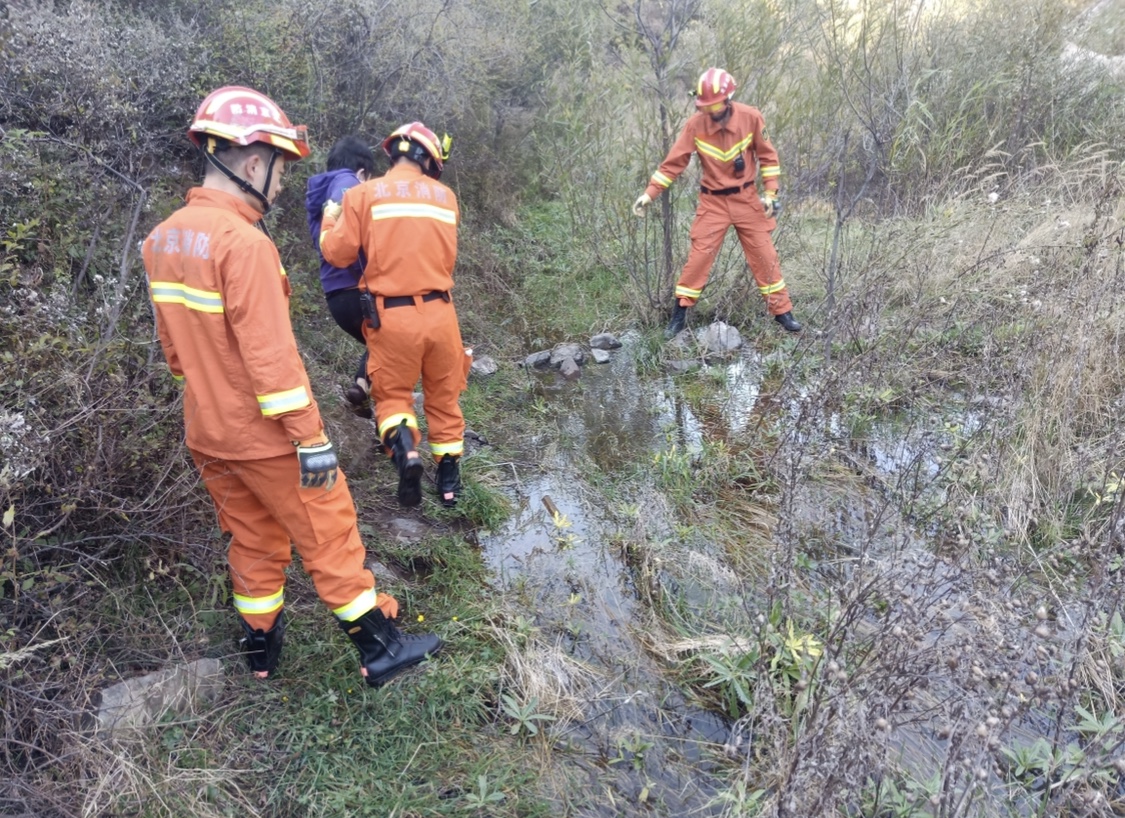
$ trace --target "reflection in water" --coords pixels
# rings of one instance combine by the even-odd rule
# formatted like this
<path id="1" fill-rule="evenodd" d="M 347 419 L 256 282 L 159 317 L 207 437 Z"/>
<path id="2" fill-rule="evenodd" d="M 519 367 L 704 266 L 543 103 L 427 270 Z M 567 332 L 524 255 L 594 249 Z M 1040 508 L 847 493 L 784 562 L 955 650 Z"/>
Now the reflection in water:
<path id="1" fill-rule="evenodd" d="M 635 577 L 618 543 L 640 536 L 651 542 L 676 540 L 676 526 L 641 475 L 656 453 L 673 446 L 700 455 L 709 436 L 748 434 L 751 415 L 758 412 L 763 366 L 754 350 L 712 366 L 724 386 L 714 404 L 695 411 L 678 389 L 682 382 L 671 376 L 640 382 L 628 346 L 603 365 L 587 363 L 578 382 L 565 382 L 553 372 L 538 375 L 537 390 L 549 403 L 556 426 L 532 442 L 537 470 L 517 473 L 515 513 L 500 531 L 482 539 L 485 557 L 506 597 L 516 600 L 546 640 L 593 671 L 599 681 L 583 700 L 582 716 L 553 733 L 560 761 L 572 776 L 587 777 L 586 800 L 573 815 L 716 815 L 722 813 L 713 796 L 727 784 L 714 769 L 717 748 L 728 738 L 728 727 L 720 717 L 688 707 L 677 688 L 665 681 L 665 668 L 646 651 L 643 636 L 648 612 L 640 601 Z M 838 414 L 826 411 L 809 391 L 794 385 L 795 398 L 777 403 L 793 444 L 827 454 L 828 472 L 794 487 L 789 506 L 801 550 L 822 566 L 809 571 L 809 579 L 827 584 L 844 581 L 839 575 L 859 555 L 897 555 L 924 548 L 888 493 L 874 490 L 854 466 L 864 462 L 886 485 L 933 484 L 940 471 L 939 453 L 981 428 L 983 421 L 967 413 L 951 418 L 870 422 L 859 436 Z M 709 588 L 691 586 L 691 558 L 704 563 L 706 544 L 693 543 L 675 577 L 687 604 L 714 605 Z M 651 793 L 648 803 L 638 804 L 641 789 Z M 572 792 L 564 797 L 571 808 L 580 797 Z M 707 581 L 713 583 L 720 569 L 707 569 Z M 613 492 L 594 483 L 612 479 Z"/>
<path id="2" fill-rule="evenodd" d="M 670 536 L 672 526 L 660 504 L 622 495 L 615 505 L 607 505 L 605 491 L 589 486 L 583 476 L 591 460 L 601 475 L 634 474 L 672 441 L 702 449 L 702 426 L 675 389 L 641 384 L 628 350 L 621 350 L 605 365 L 586 364 L 579 382 L 566 384 L 549 372 L 539 390 L 550 399 L 559 438 L 535 442 L 539 471 L 518 474 L 516 511 L 501 530 L 482 540 L 485 559 L 508 597 L 517 599 L 545 638 L 594 671 L 600 680 L 586 700 L 581 718 L 558 731 L 556 742 L 570 749 L 558 757 L 572 768 L 569 774 L 588 777 L 587 802 L 576 815 L 653 815 L 651 805 L 660 802 L 663 815 L 718 815 L 722 811 L 713 799 L 724 780 L 711 777 L 715 750 L 727 739 L 728 729 L 721 717 L 688 706 L 677 688 L 664 680 L 664 669 L 645 649 L 641 627 L 647 614 L 638 600 L 633 573 L 614 541 L 631 532 L 642 515 L 645 530 L 659 537 Z M 647 787 L 652 799 L 638 804 L 638 794 Z"/>

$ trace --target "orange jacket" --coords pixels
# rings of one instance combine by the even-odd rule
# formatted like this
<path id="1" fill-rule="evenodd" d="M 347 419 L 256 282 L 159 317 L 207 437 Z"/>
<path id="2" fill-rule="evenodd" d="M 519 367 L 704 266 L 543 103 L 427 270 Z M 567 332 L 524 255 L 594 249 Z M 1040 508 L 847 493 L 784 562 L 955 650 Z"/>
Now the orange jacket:
<path id="1" fill-rule="evenodd" d="M 355 261 L 362 247 L 367 261 L 364 274 L 366 290 L 381 296 L 410 296 L 452 289 L 452 275 L 457 253 L 457 227 L 460 217 L 456 196 L 448 187 L 424 175 L 416 164 L 406 161 L 392 167 L 384 176 L 351 188 L 344 194 L 341 211 L 337 217 L 326 211 L 322 224 L 320 247 L 325 260 L 338 267 L 346 267 Z"/>
<path id="2" fill-rule="evenodd" d="M 763 187 L 767 190 L 778 191 L 780 168 L 777 153 L 766 133 L 764 118 L 758 108 L 732 101 L 730 116 L 722 123 L 714 123 L 709 114 L 698 112 L 690 117 L 664 160 L 651 178 L 645 192 L 654 200 L 685 170 L 693 153 L 698 153 L 702 168 L 701 184 L 711 190 L 739 187 L 755 179 L 757 172 L 756 164 L 760 166 Z M 745 171 L 739 176 L 735 176 L 734 159 L 744 153 L 748 154 Z"/>
<path id="3" fill-rule="evenodd" d="M 187 446 L 206 455 L 229 460 L 257 460 L 294 452 L 292 441 L 309 439 L 322 431 L 322 422 L 292 330 L 288 310 L 289 285 L 276 248 L 268 236 L 253 226 L 262 216 L 256 209 L 227 192 L 195 187 L 187 194 L 187 204 L 155 228 L 144 242 L 143 253 L 160 341 L 174 377 L 185 380 L 184 410 Z"/>

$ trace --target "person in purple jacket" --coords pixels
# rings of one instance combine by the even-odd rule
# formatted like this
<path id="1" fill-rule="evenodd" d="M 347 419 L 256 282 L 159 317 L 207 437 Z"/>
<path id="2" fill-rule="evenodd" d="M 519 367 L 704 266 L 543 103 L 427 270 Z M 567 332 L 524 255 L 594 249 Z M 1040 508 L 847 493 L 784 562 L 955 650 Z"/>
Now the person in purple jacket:
<path id="1" fill-rule="evenodd" d="M 366 376 L 367 362 L 366 342 L 362 333 L 363 318 L 358 283 L 362 276 L 365 259 L 361 258 L 347 268 L 337 268 L 327 262 L 319 250 L 322 215 L 324 204 L 329 201 L 340 202 L 345 191 L 375 175 L 375 157 L 369 146 L 358 136 L 346 136 L 335 142 L 328 155 L 326 172 L 312 176 L 308 181 L 305 201 L 309 231 L 320 262 L 320 279 L 330 312 L 337 325 L 365 347 L 354 376 L 354 383 L 345 391 L 345 397 L 354 410 L 363 417 L 372 418 L 373 412 L 370 401 L 370 385 Z"/>

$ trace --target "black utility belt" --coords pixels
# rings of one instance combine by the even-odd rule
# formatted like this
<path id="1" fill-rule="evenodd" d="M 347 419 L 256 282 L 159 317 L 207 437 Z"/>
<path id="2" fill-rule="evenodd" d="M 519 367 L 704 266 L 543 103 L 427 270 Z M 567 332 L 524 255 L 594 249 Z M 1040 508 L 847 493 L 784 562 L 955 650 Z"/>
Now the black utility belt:
<path id="1" fill-rule="evenodd" d="M 710 189 L 700 185 L 700 190 L 703 194 L 724 196 L 731 195 L 738 193 L 754 184 L 754 181 L 749 181 L 740 186 L 717 189 Z"/>
<path id="2" fill-rule="evenodd" d="M 412 305 L 415 303 L 416 296 L 391 296 L 382 298 L 383 308 L 389 308 Z M 448 291 L 432 291 L 420 296 L 422 302 L 429 302 L 440 299 L 449 302 L 451 298 Z"/>

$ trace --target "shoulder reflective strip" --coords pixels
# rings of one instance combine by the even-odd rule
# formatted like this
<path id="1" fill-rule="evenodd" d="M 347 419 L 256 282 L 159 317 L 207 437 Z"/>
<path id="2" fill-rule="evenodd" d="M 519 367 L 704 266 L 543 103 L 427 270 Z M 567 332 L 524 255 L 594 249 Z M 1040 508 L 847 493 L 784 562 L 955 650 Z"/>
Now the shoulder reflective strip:
<path id="1" fill-rule="evenodd" d="M 371 209 L 371 216 L 373 220 L 378 220 L 396 218 L 428 218 L 456 226 L 456 212 L 433 205 L 408 203 L 374 204 Z"/>
<path id="2" fill-rule="evenodd" d="M 251 597 L 234 594 L 234 606 L 239 613 L 246 614 L 261 614 L 270 613 L 281 608 L 284 603 L 284 586 L 275 593 L 264 597 Z"/>
<path id="3" fill-rule="evenodd" d="M 715 146 L 711 145 L 698 137 L 694 138 L 696 148 L 699 153 L 724 162 L 733 161 L 733 159 L 745 150 L 752 140 L 754 134 L 750 134 L 729 149 L 725 151 Z"/>
<path id="4" fill-rule="evenodd" d="M 775 293 L 785 289 L 786 285 L 784 279 L 782 279 L 773 284 L 759 287 L 759 289 L 762 295 L 767 295 Z"/>
<path id="5" fill-rule="evenodd" d="M 693 289 L 683 286 L 677 286 L 675 289 L 675 296 L 697 299 L 701 296 L 703 290 L 697 289 Z"/>
<path id="6" fill-rule="evenodd" d="M 652 176 L 650 181 L 660 187 L 667 188 L 672 184 L 673 180 L 658 171 L 652 175 Z"/>
<path id="7" fill-rule="evenodd" d="M 780 167 L 775 165 L 769 166 L 761 166 L 761 173 L 764 178 L 775 177 L 780 175 L 781 171 Z"/>
<path id="8" fill-rule="evenodd" d="M 281 266 L 280 264 L 280 275 L 283 277 L 287 277 L 287 272 L 282 264 Z"/>
<path id="9" fill-rule="evenodd" d="M 463 440 L 451 443 L 443 443 L 439 444 L 431 442 L 430 444 L 431 452 L 435 459 L 440 459 L 441 456 L 448 454 L 456 456 L 460 456 L 463 452 L 464 447 Z"/>
<path id="10" fill-rule="evenodd" d="M 185 376 L 181 374 L 182 375 L 178 375 L 173 372 L 172 376 L 174 380 L 178 383 L 183 383 L 185 380 Z"/>
<path id="11" fill-rule="evenodd" d="M 163 303 L 180 304 L 190 309 L 207 313 L 220 314 L 224 311 L 220 292 L 204 291 L 189 287 L 181 283 L 167 282 L 151 282 L 150 287 L 152 300 L 156 303 Z"/>
<path id="12" fill-rule="evenodd" d="M 341 620 L 351 622 L 362 616 L 375 607 L 377 595 L 375 589 L 372 588 L 364 591 L 351 602 L 338 608 L 333 609 L 333 613 Z"/>
<path id="13" fill-rule="evenodd" d="M 303 408 L 312 404 L 305 386 L 301 386 L 295 389 L 259 396 L 257 398 L 263 416 L 270 416 Z"/>
<path id="14" fill-rule="evenodd" d="M 391 428 L 398 427 L 405 419 L 409 428 L 416 429 L 418 428 L 417 420 L 415 416 L 407 413 L 399 413 L 385 418 L 379 426 L 379 435 L 381 439 Z"/>

